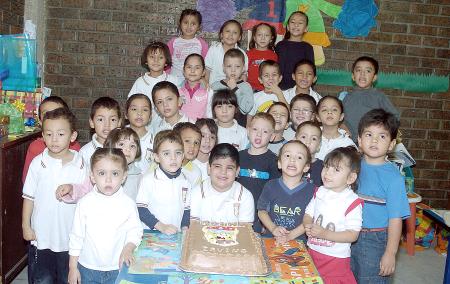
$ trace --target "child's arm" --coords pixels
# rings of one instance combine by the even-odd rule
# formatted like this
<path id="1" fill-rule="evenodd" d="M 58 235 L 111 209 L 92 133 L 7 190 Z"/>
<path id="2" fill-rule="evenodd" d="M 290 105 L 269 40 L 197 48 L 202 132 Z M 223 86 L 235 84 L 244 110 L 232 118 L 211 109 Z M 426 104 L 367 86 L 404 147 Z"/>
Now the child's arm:
<path id="1" fill-rule="evenodd" d="M 137 246 L 133 243 L 127 243 L 122 250 L 119 260 L 119 269 L 121 269 L 124 262 L 127 266 L 130 266 L 135 260 L 133 254 L 134 251 L 136 247 Z"/>
<path id="2" fill-rule="evenodd" d="M 277 226 L 271 219 L 267 211 L 263 210 L 258 210 L 258 216 L 261 221 L 266 228 L 276 237 L 286 236 L 290 232 L 285 228 L 281 226 Z"/>
<path id="3" fill-rule="evenodd" d="M 304 234 L 306 231 L 304 226 L 303 223 L 302 223 L 294 229 L 289 232 L 287 236 L 287 241 L 289 241 L 295 239 L 300 236 Z"/>
<path id="4" fill-rule="evenodd" d="M 75 203 L 85 195 L 91 191 L 92 191 L 93 187 L 93 186 L 89 178 L 90 177 L 86 177 L 82 184 L 66 184 L 58 186 L 58 187 L 55 194 L 57 199 L 57 200 L 62 201 L 66 203 Z"/>
<path id="5" fill-rule="evenodd" d="M 317 224 L 310 224 L 310 235 L 313 237 L 319 238 L 323 239 L 340 243 L 351 243 L 356 241 L 358 237 L 359 233 L 358 231 L 348 230 L 343 231 L 339 232 L 335 232 L 327 229 Z"/>
<path id="6" fill-rule="evenodd" d="M 286 100 L 283 92 L 279 86 L 274 84 L 268 88 L 268 90 L 277 96 L 279 102 L 282 102 L 286 104 L 287 105 L 289 105 Z"/>
<path id="7" fill-rule="evenodd" d="M 398 250 L 398 247 L 400 240 L 402 229 L 402 218 L 394 218 L 389 220 L 388 231 L 388 236 L 387 245 L 384 253 L 381 259 L 380 264 L 380 271 L 379 276 L 387 276 L 393 274 L 395 270 L 396 254 Z"/>
<path id="8" fill-rule="evenodd" d="M 71 254 L 69 261 L 69 266 L 68 283 L 71 284 L 77 284 L 81 283 L 81 276 L 77 266 L 78 262 L 78 256 L 72 256 Z"/>
<path id="9" fill-rule="evenodd" d="M 23 201 L 22 216 L 22 222 L 23 238 L 27 241 L 29 241 L 36 240 L 36 236 L 34 231 L 31 227 L 31 218 L 34 206 L 34 202 L 33 201 L 26 198 L 25 197 Z"/>
<path id="10" fill-rule="evenodd" d="M 171 235 L 177 233 L 178 230 L 175 226 L 168 224 L 167 225 L 161 222 L 145 207 L 140 207 L 138 204 L 138 207 L 139 217 L 142 222 L 150 228 L 153 228 L 167 235 Z"/>

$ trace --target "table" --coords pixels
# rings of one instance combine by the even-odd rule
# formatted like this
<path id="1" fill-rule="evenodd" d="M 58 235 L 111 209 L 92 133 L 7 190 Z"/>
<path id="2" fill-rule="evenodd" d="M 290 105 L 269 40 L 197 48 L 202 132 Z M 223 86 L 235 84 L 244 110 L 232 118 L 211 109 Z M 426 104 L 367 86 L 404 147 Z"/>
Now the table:
<path id="1" fill-rule="evenodd" d="M 408 193 L 408 195 L 407 195 L 410 208 L 410 217 L 406 219 L 406 244 L 407 254 L 411 256 L 415 255 L 415 240 L 416 218 L 416 204 L 420 202 L 422 200 L 421 196 L 416 193 Z"/>
<path id="2" fill-rule="evenodd" d="M 271 248 L 274 239 L 262 239 L 267 249 L 267 254 L 271 262 L 273 273 L 265 277 L 251 277 L 188 273 L 183 272 L 178 269 L 178 265 L 181 257 L 182 234 L 167 236 L 153 231 L 145 230 L 142 242 L 135 254 L 136 263 L 129 267 L 125 267 L 121 270 L 115 284 L 144 283 L 178 283 L 176 284 L 197 283 L 211 284 L 215 283 L 226 284 L 230 283 L 237 284 L 254 284 L 258 283 L 289 284 L 301 283 L 308 284 L 323 284 L 313 263 L 302 242 L 292 241 L 288 244 L 281 247 Z M 295 243 L 296 247 L 292 248 Z"/>

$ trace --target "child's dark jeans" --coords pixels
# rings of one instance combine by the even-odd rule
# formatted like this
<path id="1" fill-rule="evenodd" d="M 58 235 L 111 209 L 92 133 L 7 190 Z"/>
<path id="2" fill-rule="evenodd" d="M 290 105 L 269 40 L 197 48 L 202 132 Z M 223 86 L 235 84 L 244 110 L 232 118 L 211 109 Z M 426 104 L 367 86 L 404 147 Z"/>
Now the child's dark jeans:
<path id="1" fill-rule="evenodd" d="M 360 233 L 358 239 L 351 247 L 351 269 L 358 283 L 370 284 L 389 283 L 390 277 L 379 276 L 380 268 L 380 262 L 385 250 L 387 243 L 387 230 L 379 231 L 370 231 L 368 232 L 363 229 Z"/>
<path id="2" fill-rule="evenodd" d="M 31 265 L 30 270 L 32 275 L 29 277 L 29 281 L 31 280 L 33 284 L 54 284 L 52 283 L 64 284 L 68 283 L 68 277 L 69 255 L 67 251 L 61 252 L 54 252 L 48 249 L 40 250 L 30 244 L 28 256 L 29 257 L 28 261 Z"/>

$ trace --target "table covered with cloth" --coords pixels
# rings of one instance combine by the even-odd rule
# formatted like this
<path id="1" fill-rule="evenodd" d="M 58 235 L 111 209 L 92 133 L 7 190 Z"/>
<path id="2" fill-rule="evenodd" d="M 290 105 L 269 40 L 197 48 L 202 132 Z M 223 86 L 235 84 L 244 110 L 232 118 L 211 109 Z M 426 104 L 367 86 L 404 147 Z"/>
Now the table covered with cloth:
<path id="1" fill-rule="evenodd" d="M 291 241 L 284 245 L 275 246 L 274 238 L 263 238 L 262 241 L 265 247 L 266 252 L 271 265 L 272 273 L 264 277 L 252 277 L 212 274 L 206 274 L 188 273 L 181 271 L 178 267 L 178 263 L 180 262 L 183 236 L 181 233 L 173 235 L 166 235 L 153 231 L 145 230 L 142 242 L 135 252 L 135 263 L 128 267 L 124 265 L 120 272 L 115 284 L 150 283 L 161 284 L 176 283 L 185 284 L 189 283 L 208 284 L 232 284 L 254 284 L 258 283 L 271 284 L 294 284 L 298 283 L 311 284 L 322 284 L 323 282 L 318 273 L 304 245 L 301 241 Z"/>

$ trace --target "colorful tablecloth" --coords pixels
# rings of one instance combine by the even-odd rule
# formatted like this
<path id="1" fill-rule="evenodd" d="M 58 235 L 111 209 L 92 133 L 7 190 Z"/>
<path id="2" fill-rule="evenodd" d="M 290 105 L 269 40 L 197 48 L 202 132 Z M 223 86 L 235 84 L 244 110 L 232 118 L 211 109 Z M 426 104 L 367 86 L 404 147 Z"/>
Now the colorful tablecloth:
<path id="1" fill-rule="evenodd" d="M 136 261 L 131 267 L 125 267 L 121 270 L 115 284 L 142 283 L 170 284 L 174 283 L 185 284 L 191 283 L 206 284 L 273 284 L 295 284 L 299 283 L 312 284 L 322 284 L 323 282 L 318 273 L 303 243 L 299 241 L 292 241 L 282 246 L 275 246 L 274 239 L 262 239 L 272 268 L 272 274 L 266 277 L 248 277 L 221 275 L 186 273 L 178 270 L 178 264 L 181 256 L 182 234 L 168 236 L 163 234 L 145 230 L 143 240 L 135 254 Z"/>

